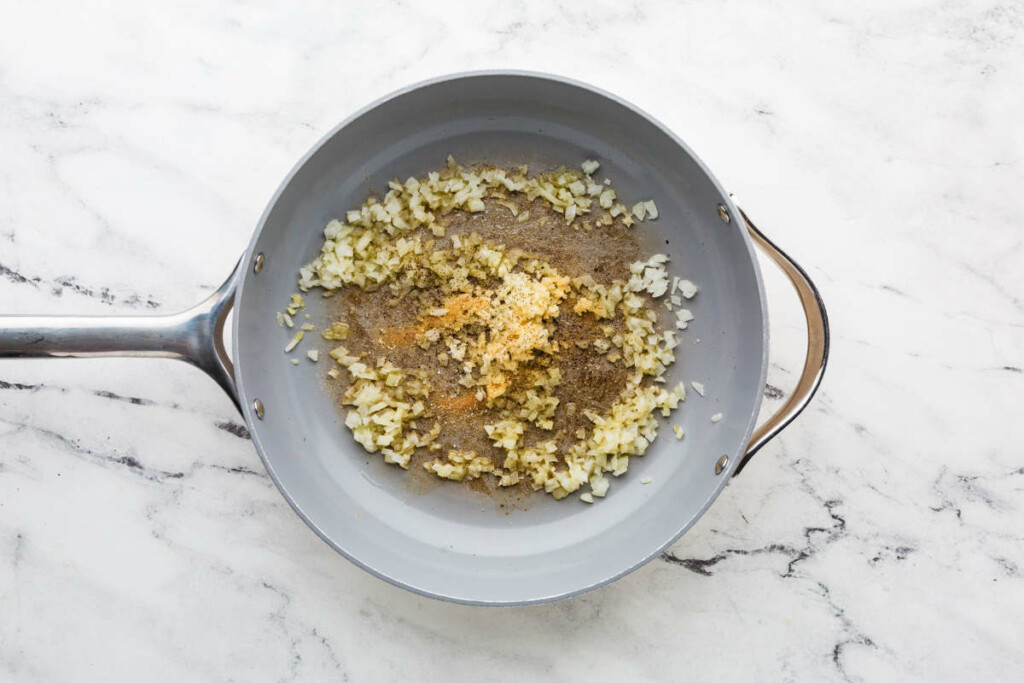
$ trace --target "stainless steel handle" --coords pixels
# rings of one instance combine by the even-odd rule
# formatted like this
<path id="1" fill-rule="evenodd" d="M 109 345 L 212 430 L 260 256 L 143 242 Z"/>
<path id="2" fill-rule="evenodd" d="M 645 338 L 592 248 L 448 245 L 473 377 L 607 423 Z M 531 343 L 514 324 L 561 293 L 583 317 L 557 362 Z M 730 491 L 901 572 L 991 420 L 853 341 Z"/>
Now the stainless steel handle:
<path id="1" fill-rule="evenodd" d="M 154 316 L 0 316 L 0 357 L 34 358 L 145 357 L 173 358 L 190 363 L 210 375 L 229 395 L 237 408 L 241 411 L 238 394 L 235 386 L 233 364 L 227 353 L 224 341 L 224 327 L 227 316 L 233 306 L 236 287 L 242 270 L 240 261 L 232 273 L 216 292 L 196 306 L 175 314 Z"/>
<path id="2" fill-rule="evenodd" d="M 787 276 L 798 294 L 804 311 L 807 328 L 807 353 L 803 370 L 796 386 L 785 403 L 771 418 L 755 431 L 744 455 L 733 476 L 738 475 L 756 452 L 777 435 L 803 411 L 812 399 L 823 378 L 829 352 L 829 326 L 825 306 L 817 289 L 805 271 L 792 259 L 761 233 L 741 208 L 740 213 L 753 241 Z"/>

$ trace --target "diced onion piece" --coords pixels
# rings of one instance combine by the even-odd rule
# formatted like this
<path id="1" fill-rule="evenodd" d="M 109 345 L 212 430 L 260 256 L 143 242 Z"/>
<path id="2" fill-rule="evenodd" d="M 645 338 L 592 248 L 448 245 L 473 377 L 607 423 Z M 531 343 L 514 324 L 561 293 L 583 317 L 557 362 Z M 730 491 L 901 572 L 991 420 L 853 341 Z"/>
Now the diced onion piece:
<path id="1" fill-rule="evenodd" d="M 714 423 L 720 422 L 724 414 L 720 413 L 715 413 L 717 414 L 712 415 L 711 420 Z"/>
<path id="2" fill-rule="evenodd" d="M 640 480 L 640 483 L 643 485 L 649 484 L 653 482 L 653 480 L 654 479 L 645 477 Z"/>
<path id="3" fill-rule="evenodd" d="M 657 219 L 659 216 L 659 212 L 657 206 L 653 200 L 649 200 L 644 203 L 648 217 L 651 220 Z"/>
<path id="4" fill-rule="evenodd" d="M 678 287 L 683 296 L 687 299 L 691 299 L 695 296 L 699 289 L 694 283 L 688 280 L 680 280 Z"/>
<path id="5" fill-rule="evenodd" d="M 319 360 L 319 350 L 314 349 L 307 351 L 307 356 L 311 361 L 316 362 Z"/>
<path id="6" fill-rule="evenodd" d="M 705 387 L 703 383 L 695 381 L 691 381 L 691 385 L 698 394 L 703 397 L 705 394 Z"/>
<path id="7" fill-rule="evenodd" d="M 594 502 L 592 494 L 589 492 L 585 492 L 580 495 L 580 500 L 583 502 L 592 504 Z"/>
<path id="8" fill-rule="evenodd" d="M 689 309 L 681 308 L 676 311 L 677 322 L 675 326 L 679 329 L 686 329 L 688 326 L 688 322 L 694 319 L 692 312 Z"/>
<path id="9" fill-rule="evenodd" d="M 322 331 L 321 332 L 321 337 L 326 340 L 333 341 L 343 341 L 347 339 L 350 329 L 347 323 L 339 321 L 333 324 L 328 328 Z"/>
<path id="10" fill-rule="evenodd" d="M 287 353 L 291 352 L 301 341 L 304 336 L 304 332 L 300 330 L 290 341 L 286 346 L 284 350 L 286 354 Z"/>
<path id="11" fill-rule="evenodd" d="M 595 160 L 587 160 L 580 165 L 582 169 L 586 175 L 593 175 L 597 171 L 600 166 L 599 162 Z"/>
<path id="12" fill-rule="evenodd" d="M 677 439 L 681 440 L 684 436 L 684 431 L 682 427 L 678 425 L 673 425 L 672 429 Z"/>

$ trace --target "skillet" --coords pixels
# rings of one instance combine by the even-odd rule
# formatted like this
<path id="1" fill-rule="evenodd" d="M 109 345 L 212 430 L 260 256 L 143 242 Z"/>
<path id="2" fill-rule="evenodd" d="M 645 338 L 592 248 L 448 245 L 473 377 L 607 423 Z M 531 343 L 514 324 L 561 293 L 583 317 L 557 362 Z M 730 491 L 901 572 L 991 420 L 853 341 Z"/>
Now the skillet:
<path id="1" fill-rule="evenodd" d="M 421 594 L 462 603 L 504 605 L 545 602 L 584 592 L 623 576 L 659 554 L 690 528 L 755 452 L 800 414 L 821 382 L 828 356 L 828 325 L 824 304 L 806 273 L 758 231 L 692 151 L 668 129 L 627 102 L 589 86 L 563 78 L 522 72 L 481 72 L 443 77 L 401 90 L 365 108 L 331 131 L 299 161 L 270 201 L 235 271 L 209 299 L 179 314 L 143 317 L 0 316 L 0 357 L 161 357 L 181 359 L 205 371 L 227 392 L 243 416 L 267 471 L 295 511 L 331 547 L 376 576 Z M 275 316 L 296 289 L 297 270 L 319 253 L 323 226 L 396 177 L 418 176 L 441 166 L 449 153 L 464 165 L 486 163 L 507 167 L 528 163 L 533 171 L 596 158 L 623 198 L 655 198 L 662 216 L 634 227 L 647 251 L 668 253 L 672 272 L 698 283 L 702 292 L 690 303 L 696 318 L 683 334 L 667 383 L 698 381 L 706 385 L 706 397 L 691 395 L 671 420 L 685 428 L 686 438 L 677 442 L 667 430 L 596 505 L 535 495 L 527 507 L 507 514 L 463 486 L 441 485 L 424 492 L 408 487 L 407 473 L 364 452 L 347 430 L 334 402 L 320 386 L 319 363 L 290 364 Z M 762 249 L 786 273 L 800 297 L 808 327 L 808 353 L 800 381 L 782 408 L 755 432 L 768 363 L 768 324 L 764 290 L 754 246 Z M 324 319 L 323 300 L 308 294 L 307 311 L 315 322 Z M 233 342 L 229 353 L 224 334 L 233 308 Z M 709 419 L 717 412 L 725 416 L 717 425 Z"/>

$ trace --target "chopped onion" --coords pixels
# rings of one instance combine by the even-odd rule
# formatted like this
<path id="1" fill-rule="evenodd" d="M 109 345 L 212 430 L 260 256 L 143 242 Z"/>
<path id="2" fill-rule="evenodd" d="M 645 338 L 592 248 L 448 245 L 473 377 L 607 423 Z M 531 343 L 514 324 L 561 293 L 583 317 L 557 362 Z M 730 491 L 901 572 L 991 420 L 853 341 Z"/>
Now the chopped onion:
<path id="1" fill-rule="evenodd" d="M 476 479 L 484 472 L 500 477 L 499 486 L 514 486 L 524 477 L 559 500 L 589 484 L 589 491 L 580 491 L 580 500 L 590 505 L 608 492 L 610 477 L 625 474 L 632 456 L 642 455 L 658 433 L 655 411 L 667 418 L 686 397 L 683 384 L 667 389 L 664 371 L 675 359 L 676 333 L 661 329 L 656 303 L 660 298 L 671 311 L 696 292 L 696 286 L 669 275 L 665 253 L 631 265 L 628 281 L 599 285 L 592 277 L 564 278 L 530 270 L 513 272 L 519 257 L 499 244 L 481 243 L 476 236 L 453 235 L 441 252 L 412 233 L 417 230 L 436 239 L 445 237 L 450 211 L 495 213 L 508 223 L 527 221 L 530 215 L 508 200 L 514 192 L 542 201 L 576 228 L 589 232 L 600 226 L 627 228 L 660 215 L 653 200 L 640 201 L 626 208 L 606 177 L 599 182 L 592 176 L 601 166 L 595 159 L 582 163 L 582 173 L 564 168 L 528 179 L 525 165 L 515 173 L 497 168 L 463 169 L 450 156 L 448 169 L 404 181 L 392 180 L 384 198 L 370 197 L 341 221 L 327 223 L 321 257 L 299 269 L 299 290 L 324 287 L 324 296 L 351 285 L 371 291 L 389 284 L 398 299 L 423 265 L 428 248 L 473 267 L 472 279 L 525 277 L 550 290 L 576 288 L 576 314 L 592 313 L 597 319 L 625 319 L 621 329 L 606 325 L 597 339 L 574 340 L 577 347 L 592 349 L 609 363 L 621 362 L 636 380 L 605 414 L 579 410 L 592 424 L 575 432 L 585 461 L 565 470 L 547 467 L 560 459 L 555 439 L 526 447 L 522 440 L 526 421 L 546 430 L 552 429 L 550 391 L 560 380 L 556 373 L 545 379 L 545 391 L 522 404 L 523 412 L 486 427 L 488 437 L 510 454 L 502 467 L 469 451 L 440 452 L 435 425 L 428 434 L 416 425 L 426 414 L 429 384 L 425 371 L 400 370 L 384 358 L 336 347 L 329 355 L 352 378 L 346 394 L 346 425 L 368 452 L 382 452 L 385 461 L 407 468 L 413 451 L 421 448 L 440 456 L 423 467 L 446 479 Z M 480 354 L 470 341 L 444 337 L 446 348 L 429 348 L 442 340 L 442 328 L 454 309 L 442 301 L 422 300 L 420 312 L 430 328 L 418 330 L 416 343 L 462 377 L 457 380 L 479 404 L 489 400 L 492 386 L 477 379 L 507 380 L 480 363 Z M 293 352 L 309 330 L 328 340 L 343 340 L 350 335 L 347 323 L 325 324 L 290 319 L 306 306 L 300 295 L 294 295 L 277 324 L 300 328 L 285 348 Z M 558 313 L 559 305 L 548 303 L 537 308 L 543 320 Z M 672 313 L 681 328 L 694 314 L 686 309 Z M 438 260 L 438 276 L 445 281 L 452 264 Z M 306 357 L 317 363 L 321 353 L 307 345 Z M 326 375 L 340 380 L 339 368 L 330 367 Z M 671 427 L 678 440 L 684 435 L 681 425 Z M 703 385 L 693 382 L 694 389 L 703 395 Z M 466 291 L 462 280 L 452 291 Z"/>

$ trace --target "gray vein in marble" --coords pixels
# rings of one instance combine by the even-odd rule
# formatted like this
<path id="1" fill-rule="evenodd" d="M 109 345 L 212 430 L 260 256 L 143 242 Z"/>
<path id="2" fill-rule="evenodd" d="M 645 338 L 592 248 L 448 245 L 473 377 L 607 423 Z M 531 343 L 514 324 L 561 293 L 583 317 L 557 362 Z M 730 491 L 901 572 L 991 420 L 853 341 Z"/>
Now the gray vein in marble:
<path id="1" fill-rule="evenodd" d="M 962 524 L 963 522 L 963 508 L 970 503 L 979 503 L 997 512 L 1010 511 L 1015 508 L 1012 502 L 1001 498 L 986 485 L 990 482 L 1024 474 L 1024 467 L 996 474 L 954 473 L 945 465 L 940 468 L 939 473 L 932 486 L 932 491 L 940 503 L 930 506 L 931 511 L 938 513 L 950 510 Z M 1024 532 L 1018 538 L 1024 541 Z"/>
<path id="2" fill-rule="evenodd" d="M 261 586 L 280 600 L 280 604 L 270 615 L 270 620 L 287 640 L 289 657 L 287 675 L 279 679 L 286 681 L 300 680 L 303 675 L 301 668 L 303 664 L 302 650 L 308 643 L 312 643 L 325 653 L 331 665 L 331 668 L 341 674 L 341 681 L 349 680 L 348 674 L 342 670 L 342 664 L 329 640 L 314 627 L 308 627 L 302 620 L 299 634 L 294 633 L 294 621 L 289 613 L 293 600 L 286 591 L 263 579 Z"/>
<path id="3" fill-rule="evenodd" d="M 251 437 L 245 425 L 229 420 L 223 420 L 215 423 L 216 428 L 231 434 L 241 439 L 247 440 L 251 440 Z"/>
<path id="4" fill-rule="evenodd" d="M 20 532 L 15 535 L 15 539 L 12 554 L 12 567 L 17 568 L 23 559 L 24 549 L 24 536 Z"/>
<path id="5" fill-rule="evenodd" d="M 14 382 L 7 382 L 0 379 L 0 390 L 29 391 L 36 391 L 43 385 L 33 384 L 29 384 Z"/>
<path id="6" fill-rule="evenodd" d="M 10 267 L 0 263 L 0 276 L 15 284 L 29 285 L 36 289 L 44 288 L 55 296 L 62 296 L 66 290 L 81 296 L 96 299 L 107 305 L 117 305 L 126 307 L 155 309 L 160 307 L 160 303 L 150 296 L 136 293 L 120 293 L 116 294 L 107 287 L 103 286 L 98 288 L 81 284 L 72 276 L 61 276 L 45 282 L 41 277 L 26 275 Z"/>
<path id="7" fill-rule="evenodd" d="M 778 554 L 789 558 L 785 571 L 779 575 L 783 578 L 791 578 L 796 576 L 796 568 L 798 564 L 810 558 L 825 546 L 838 540 L 845 534 L 846 520 L 833 510 L 842 503 L 836 499 L 821 502 L 835 523 L 830 527 L 804 527 L 802 534 L 805 542 L 802 546 L 797 547 L 784 544 L 773 543 L 763 547 L 748 549 L 724 549 L 713 557 L 701 559 L 693 558 L 681 558 L 668 551 L 662 554 L 660 559 L 669 563 L 683 567 L 695 573 L 705 576 L 713 576 L 712 568 L 731 557 L 766 554 Z M 821 534 L 821 540 L 815 539 Z"/>
<path id="8" fill-rule="evenodd" d="M 123 395 L 108 390 L 95 389 L 87 391 L 93 396 L 113 401 L 126 403 L 141 407 L 158 407 L 174 411 L 185 411 L 193 413 L 200 412 L 175 402 L 170 403 L 160 402 L 147 398 Z M 51 384 L 30 384 L 0 380 L 0 391 L 23 391 L 27 392 L 52 391 L 64 394 L 69 392 L 69 388 Z M 230 419 L 221 419 L 213 423 L 216 428 L 240 439 L 252 440 L 245 425 Z"/>
<path id="9" fill-rule="evenodd" d="M 141 464 L 132 453 L 104 452 L 85 447 L 73 439 L 53 430 L 27 424 L 0 419 L 0 424 L 6 424 L 15 428 L 14 435 L 23 430 L 32 431 L 52 443 L 62 446 L 64 450 L 76 456 L 101 464 L 123 466 L 127 472 L 134 474 L 155 482 L 161 482 L 168 479 L 182 479 L 186 473 L 181 471 L 176 472 L 162 470 Z"/>
<path id="10" fill-rule="evenodd" d="M 154 401 L 143 398 L 131 396 L 123 396 L 110 391 L 102 390 L 94 390 L 93 395 L 102 398 L 129 403 L 133 405 L 146 406 L 159 405 Z"/>
<path id="11" fill-rule="evenodd" d="M 238 466 L 228 467 L 220 465 L 206 465 L 206 467 L 223 471 L 230 473 L 264 478 L 268 478 L 265 472 L 261 471 L 257 471 L 243 466 Z"/>
<path id="12" fill-rule="evenodd" d="M 826 602 L 834 618 L 838 620 L 844 637 L 836 642 L 831 654 L 831 659 L 837 671 L 845 681 L 854 681 L 860 678 L 853 678 L 846 670 L 843 657 L 845 652 L 849 646 L 856 645 L 870 649 L 874 649 L 878 647 L 874 641 L 857 627 L 846 614 L 846 610 L 834 601 L 831 591 L 825 584 L 819 581 L 816 585 L 820 595 Z"/>
<path id="13" fill-rule="evenodd" d="M 835 641 L 831 654 L 831 659 L 838 674 L 846 681 L 856 680 L 845 669 L 843 656 L 847 649 L 852 645 L 873 649 L 877 647 L 876 642 L 849 618 L 844 607 L 837 602 L 825 581 L 811 573 L 801 571 L 800 566 L 830 545 L 844 539 L 848 533 L 846 518 L 837 511 L 844 503 L 838 499 L 825 499 L 820 496 L 807 476 L 803 474 L 800 481 L 800 488 L 823 507 L 832 522 L 830 526 L 805 526 L 802 531 L 803 545 L 793 545 L 775 543 L 753 548 L 726 548 L 709 558 L 683 558 L 670 551 L 663 553 L 660 559 L 671 565 L 680 566 L 703 577 L 713 577 L 721 564 L 732 558 L 768 554 L 779 555 L 788 560 L 783 571 L 778 574 L 781 579 L 792 579 L 809 582 L 809 587 L 823 599 L 833 617 L 837 620 L 843 637 Z M 908 545 L 902 545 L 894 549 L 888 546 L 882 546 L 881 551 L 890 551 L 898 562 L 903 560 L 917 549 Z M 880 551 L 870 562 L 876 564 L 885 558 Z M 800 459 L 794 462 L 794 469 L 800 465 Z"/>

